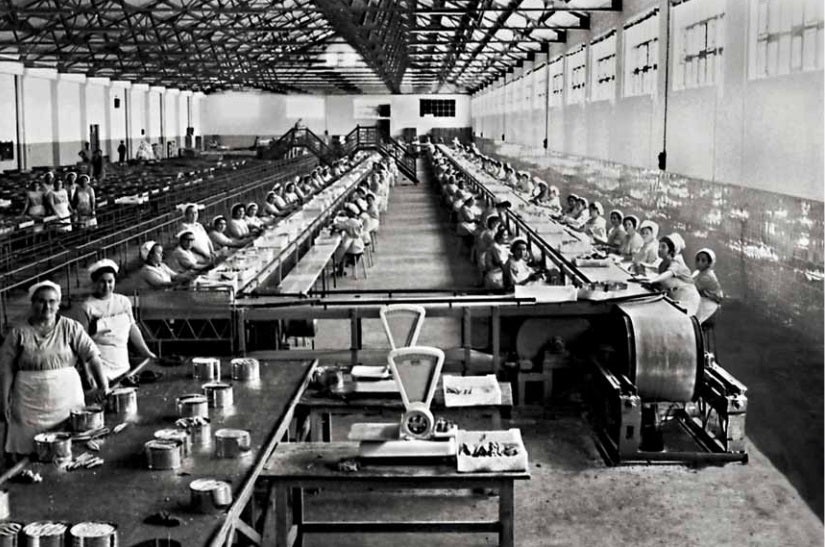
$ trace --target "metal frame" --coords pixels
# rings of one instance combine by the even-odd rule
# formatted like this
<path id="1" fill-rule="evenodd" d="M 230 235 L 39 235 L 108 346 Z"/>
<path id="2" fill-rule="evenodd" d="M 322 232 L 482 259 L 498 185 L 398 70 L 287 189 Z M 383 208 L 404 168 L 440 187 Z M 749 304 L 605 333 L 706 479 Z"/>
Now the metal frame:
<path id="1" fill-rule="evenodd" d="M 528 0 L 512 0 L 505 4 L 491 0 L 294 0 L 289 7 L 270 0 L 187 1 L 151 0 L 138 4 L 116 0 L 3 0 L 0 21 L 0 55 L 15 56 L 28 66 L 211 92 L 222 89 L 251 87 L 282 93 L 416 93 L 446 91 L 471 92 L 535 56 L 536 51 L 546 51 L 549 42 L 566 42 L 568 29 L 589 29 L 591 12 L 621 11 L 621 0 L 606 0 L 596 7 L 572 8 L 561 2 L 540 5 Z M 326 54 L 344 50 L 348 61 L 340 64 Z"/>

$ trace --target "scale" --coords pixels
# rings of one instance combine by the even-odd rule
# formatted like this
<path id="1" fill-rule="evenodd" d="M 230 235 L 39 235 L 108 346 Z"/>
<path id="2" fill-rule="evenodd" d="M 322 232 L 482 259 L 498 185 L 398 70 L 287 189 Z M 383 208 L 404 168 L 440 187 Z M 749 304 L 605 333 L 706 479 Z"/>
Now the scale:
<path id="1" fill-rule="evenodd" d="M 437 421 L 429 409 L 440 377 L 445 357 L 442 350 L 430 347 L 414 346 L 390 350 L 388 358 L 391 374 L 398 387 L 405 409 L 398 424 L 376 423 L 353 424 L 348 435 L 348 439 L 360 442 L 359 456 L 375 458 L 398 458 L 411 457 L 418 458 L 455 456 L 456 451 L 455 436 L 457 426 L 441 421 Z"/>

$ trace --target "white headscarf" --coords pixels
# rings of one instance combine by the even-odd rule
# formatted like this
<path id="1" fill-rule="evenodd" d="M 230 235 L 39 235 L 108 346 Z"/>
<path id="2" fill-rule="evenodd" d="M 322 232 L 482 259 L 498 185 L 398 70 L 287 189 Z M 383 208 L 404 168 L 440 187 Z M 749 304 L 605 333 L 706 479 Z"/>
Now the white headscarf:
<path id="1" fill-rule="evenodd" d="M 155 241 L 148 241 L 140 247 L 140 255 L 143 261 L 147 260 L 149 255 L 154 247 L 158 243 Z"/>
<path id="2" fill-rule="evenodd" d="M 62 291 L 61 286 L 49 280 L 45 280 L 36 283 L 30 287 L 29 286 L 28 293 L 29 299 L 31 300 L 38 290 L 45 288 L 49 288 L 52 289 L 56 292 L 58 300 L 62 300 Z"/>
<path id="3" fill-rule="evenodd" d="M 88 269 L 88 273 L 92 276 L 99 270 L 105 268 L 111 268 L 115 274 L 119 273 L 119 266 L 115 262 L 110 259 L 104 258 L 93 263 Z"/>

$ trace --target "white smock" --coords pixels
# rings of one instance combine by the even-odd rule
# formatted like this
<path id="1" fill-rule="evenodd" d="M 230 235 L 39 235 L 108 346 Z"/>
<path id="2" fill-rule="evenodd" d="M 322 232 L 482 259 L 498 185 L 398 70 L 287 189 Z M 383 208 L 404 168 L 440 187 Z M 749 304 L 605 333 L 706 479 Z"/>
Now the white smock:
<path id="1" fill-rule="evenodd" d="M 92 295 L 83 302 L 81 323 L 85 323 L 92 339 L 99 349 L 104 371 L 109 381 L 127 372 L 130 368 L 128 349 L 128 342 L 131 329 L 135 322 L 132 309 L 132 304 L 126 296 L 119 294 L 113 294 L 107 299 L 100 299 Z"/>

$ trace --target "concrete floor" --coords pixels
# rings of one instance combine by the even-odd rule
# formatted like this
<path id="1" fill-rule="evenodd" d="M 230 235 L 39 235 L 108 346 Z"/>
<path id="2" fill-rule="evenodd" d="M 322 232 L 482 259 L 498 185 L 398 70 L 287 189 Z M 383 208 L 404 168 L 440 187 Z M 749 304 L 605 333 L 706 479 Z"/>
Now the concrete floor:
<path id="1" fill-rule="evenodd" d="M 741 307 L 727 310 L 718 335 L 720 361 L 750 387 L 751 403 L 747 431 L 770 449 L 772 460 L 778 452 L 785 472 L 796 479 L 793 485 L 755 445 L 749 445 L 750 463 L 698 468 L 668 465 L 607 467 L 598 453 L 589 426 L 575 413 L 567 415 L 515 412 L 512 427 L 521 427 L 530 455 L 533 480 L 516 486 L 517 544 L 527 546 L 568 545 L 693 545 L 823 545 L 823 525 L 814 509 L 822 494 L 822 418 L 821 395 L 799 402 L 793 397 L 810 378 L 817 389 L 822 385 L 821 350 L 818 370 L 795 362 L 816 362 L 801 356 L 789 333 L 787 342 L 769 347 L 752 342 L 769 333 L 777 338 L 773 325 L 757 326 L 745 319 L 754 313 Z M 458 258 L 459 243 L 427 182 L 417 186 L 399 186 L 392 191 L 389 212 L 384 216 L 375 264 L 366 280 L 345 278 L 338 288 L 467 287 L 478 282 L 469 262 Z M 466 496 L 410 495 L 400 493 L 342 494 L 322 493 L 308 500 L 308 518 L 350 520 L 406 515 L 413 519 L 494 517 L 497 500 L 467 492 Z M 304 545 L 374 546 L 401 545 L 495 545 L 495 537 L 483 535 L 379 535 L 309 536 Z M 455 345 L 461 330 L 457 320 L 427 321 L 420 342 L 442 347 Z M 322 322 L 316 342 L 318 347 L 350 347 L 347 325 Z M 364 323 L 364 347 L 379 348 L 387 345 L 377 321 Z"/>

